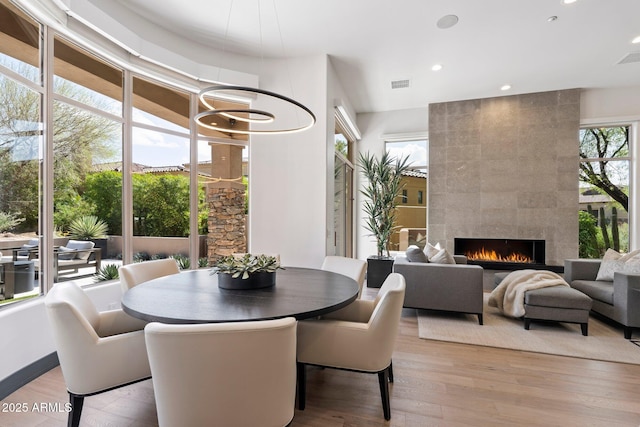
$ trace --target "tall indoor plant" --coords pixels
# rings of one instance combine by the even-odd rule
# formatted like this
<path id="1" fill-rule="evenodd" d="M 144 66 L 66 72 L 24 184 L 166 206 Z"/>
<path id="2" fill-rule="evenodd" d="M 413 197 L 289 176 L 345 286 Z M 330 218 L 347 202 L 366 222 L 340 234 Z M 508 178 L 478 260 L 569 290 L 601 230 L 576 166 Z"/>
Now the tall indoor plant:
<path id="1" fill-rule="evenodd" d="M 377 255 L 368 257 L 367 282 L 367 287 L 379 287 L 390 272 L 393 264 L 393 259 L 390 255 L 389 245 L 392 234 L 396 227 L 396 209 L 404 186 L 402 180 L 402 173 L 409 169 L 408 156 L 397 159 L 386 152 L 379 158 L 367 152 L 359 154 L 358 162 L 362 176 L 367 180 L 360 191 L 365 198 L 363 208 L 365 215 L 365 227 L 376 238 Z"/>

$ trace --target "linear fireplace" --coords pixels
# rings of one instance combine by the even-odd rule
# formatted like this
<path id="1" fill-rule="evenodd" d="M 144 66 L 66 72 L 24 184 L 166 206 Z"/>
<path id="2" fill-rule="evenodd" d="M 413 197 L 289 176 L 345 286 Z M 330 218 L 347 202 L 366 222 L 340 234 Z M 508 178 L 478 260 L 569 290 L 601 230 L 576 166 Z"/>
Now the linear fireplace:
<path id="1" fill-rule="evenodd" d="M 521 239 L 496 239 L 474 238 L 454 238 L 454 254 L 467 256 L 469 263 L 483 266 L 484 268 L 513 270 L 517 269 L 532 268 L 536 269 L 545 266 L 545 240 Z"/>

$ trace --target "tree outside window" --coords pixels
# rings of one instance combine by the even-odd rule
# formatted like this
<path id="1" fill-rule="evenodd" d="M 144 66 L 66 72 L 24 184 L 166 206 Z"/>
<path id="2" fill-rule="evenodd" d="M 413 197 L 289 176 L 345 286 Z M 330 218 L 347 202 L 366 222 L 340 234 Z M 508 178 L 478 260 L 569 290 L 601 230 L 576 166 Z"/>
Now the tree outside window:
<path id="1" fill-rule="evenodd" d="M 600 258 L 609 247 L 619 251 L 626 252 L 629 248 L 629 177 L 630 159 L 629 154 L 630 126 L 620 126 L 584 128 L 580 130 L 580 179 L 579 256 L 586 258 Z"/>

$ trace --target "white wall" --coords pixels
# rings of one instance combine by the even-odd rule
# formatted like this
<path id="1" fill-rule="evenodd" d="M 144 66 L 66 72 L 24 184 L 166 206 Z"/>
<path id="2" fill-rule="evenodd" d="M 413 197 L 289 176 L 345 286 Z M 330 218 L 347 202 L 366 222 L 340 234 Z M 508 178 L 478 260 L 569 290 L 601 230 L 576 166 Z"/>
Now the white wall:
<path id="1" fill-rule="evenodd" d="M 310 267 L 319 267 L 325 255 L 327 226 L 327 87 L 327 57 L 323 55 L 284 61 L 273 61 L 264 64 L 265 72 L 261 74 L 260 88 L 292 97 L 312 110 L 318 119 L 316 125 L 304 132 L 287 135 L 268 135 L 252 136 L 250 144 L 249 177 L 249 234 L 250 238 L 249 251 L 253 253 L 279 253 L 283 265 Z M 273 103 L 266 100 L 259 99 L 251 105 L 257 109 L 272 110 Z"/>
<path id="2" fill-rule="evenodd" d="M 0 356 L 0 381 L 21 369 L 55 351 L 55 346 L 44 304 L 44 297 L 40 297 L 33 300 L 15 304 L 10 307 L 3 308 L 0 312 L 0 335 L 3 344 Z M 115 306 L 120 307 L 121 291 L 119 282 L 104 283 L 86 289 L 89 296 L 101 312 Z"/>
<path id="3" fill-rule="evenodd" d="M 385 150 L 383 136 L 388 134 L 428 132 L 428 107 L 421 108 L 375 113 L 358 114 L 357 119 L 357 125 L 362 134 L 362 139 L 358 145 L 358 151 L 363 152 L 369 151 L 380 156 Z M 375 241 L 363 227 L 362 197 L 359 190 L 356 195 L 356 236 L 357 258 L 364 259 L 377 253 Z M 359 189 L 363 185 L 358 167 L 355 187 Z"/>

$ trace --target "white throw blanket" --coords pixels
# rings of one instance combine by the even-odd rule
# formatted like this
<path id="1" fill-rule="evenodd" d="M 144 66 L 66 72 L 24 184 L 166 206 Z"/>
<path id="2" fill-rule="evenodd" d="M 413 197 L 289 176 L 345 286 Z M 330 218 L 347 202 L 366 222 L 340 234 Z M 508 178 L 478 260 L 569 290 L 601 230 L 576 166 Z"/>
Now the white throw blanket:
<path id="1" fill-rule="evenodd" d="M 570 286 L 561 276 L 553 272 L 544 270 L 538 270 L 526 269 L 524 270 L 519 270 L 509 273 L 495 289 L 491 293 L 488 302 L 489 306 L 496 307 L 505 315 L 517 318 L 521 317 L 525 315 L 524 302 L 524 295 L 526 291 L 547 287 L 556 286 Z"/>

